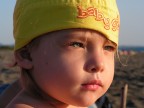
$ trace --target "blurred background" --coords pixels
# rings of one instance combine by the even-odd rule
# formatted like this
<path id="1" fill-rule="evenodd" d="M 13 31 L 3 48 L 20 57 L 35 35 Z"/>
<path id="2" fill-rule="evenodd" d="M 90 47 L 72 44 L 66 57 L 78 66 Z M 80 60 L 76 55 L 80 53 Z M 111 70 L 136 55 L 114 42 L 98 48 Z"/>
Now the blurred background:
<path id="1" fill-rule="evenodd" d="M 116 108 L 120 107 L 121 95 L 121 88 L 126 84 L 128 84 L 127 104 L 127 108 L 143 108 L 144 102 L 144 26 L 143 28 L 144 22 L 144 11 L 143 13 L 144 8 L 143 3 L 144 5 L 144 0 L 117 0 L 117 2 L 120 12 L 121 16 L 120 35 L 119 33 L 120 38 L 119 43 L 120 47 L 119 48 L 119 52 L 121 63 L 120 62 L 120 61 L 116 59 L 116 64 L 114 81 L 111 86 L 106 95 L 107 95 L 114 108 Z M 19 71 L 18 67 L 12 67 L 10 66 L 14 63 L 13 50 L 14 41 L 13 36 L 13 12 L 16 1 L 17 0 L 0 0 L 0 86 L 4 84 L 9 84 L 19 78 Z"/>
<path id="2" fill-rule="evenodd" d="M 144 5 L 143 7 L 144 1 L 142 0 L 117 0 L 117 3 L 120 11 L 121 17 L 120 37 L 120 39 L 119 44 L 125 46 L 144 46 L 144 41 L 143 43 L 144 37 L 144 32 L 143 28 L 144 18 L 144 14 L 143 9 L 144 11 Z M 14 43 L 13 36 L 13 13 L 14 7 L 16 0 L 0 0 L 0 43 L 4 45 L 11 45 Z"/>

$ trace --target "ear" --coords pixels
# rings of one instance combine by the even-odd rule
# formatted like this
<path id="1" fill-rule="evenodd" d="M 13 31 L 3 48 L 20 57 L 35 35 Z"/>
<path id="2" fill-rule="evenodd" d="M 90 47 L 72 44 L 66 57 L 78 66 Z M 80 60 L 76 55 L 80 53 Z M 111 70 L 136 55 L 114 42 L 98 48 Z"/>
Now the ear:
<path id="1" fill-rule="evenodd" d="M 24 54 L 23 50 L 21 53 L 21 51 L 16 51 L 15 53 L 14 51 L 15 58 L 18 65 L 19 66 L 22 68 L 27 69 L 32 69 L 33 65 L 32 62 L 33 61 L 29 59 L 23 56 L 22 57 L 22 53 Z M 27 55 L 27 52 L 26 53 Z"/>

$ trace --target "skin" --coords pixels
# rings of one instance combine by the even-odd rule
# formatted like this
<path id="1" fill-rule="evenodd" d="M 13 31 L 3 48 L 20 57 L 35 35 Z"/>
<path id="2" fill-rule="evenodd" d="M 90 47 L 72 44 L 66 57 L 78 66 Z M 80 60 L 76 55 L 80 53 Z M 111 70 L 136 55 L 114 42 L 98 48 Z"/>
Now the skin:
<path id="1" fill-rule="evenodd" d="M 114 74 L 114 57 L 116 50 L 117 46 L 106 38 L 103 34 L 97 32 L 92 30 L 82 29 L 71 29 L 67 30 L 63 30 L 54 32 L 41 37 L 40 43 L 36 49 L 30 51 L 32 61 L 20 57 L 17 53 L 16 56 L 17 62 L 20 67 L 27 69 L 32 69 L 31 74 L 33 78 L 39 87 L 42 91 L 42 95 L 46 96 L 47 101 L 43 101 L 39 99 L 34 98 L 31 94 L 29 94 L 24 90 L 22 90 L 7 108 L 32 108 L 36 106 L 36 108 L 71 108 L 86 107 L 91 105 L 108 90 L 109 87 L 112 82 Z"/>

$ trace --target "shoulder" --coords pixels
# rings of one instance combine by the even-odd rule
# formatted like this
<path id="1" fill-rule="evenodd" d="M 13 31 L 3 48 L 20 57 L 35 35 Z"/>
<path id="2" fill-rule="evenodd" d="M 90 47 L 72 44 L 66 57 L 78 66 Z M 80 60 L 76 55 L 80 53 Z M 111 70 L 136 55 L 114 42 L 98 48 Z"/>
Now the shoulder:
<path id="1" fill-rule="evenodd" d="M 34 107 L 24 104 L 14 104 L 13 103 L 9 104 L 6 108 L 32 108 Z"/>
<path id="2" fill-rule="evenodd" d="M 35 108 L 33 106 L 33 102 L 28 96 L 24 94 L 23 90 L 21 90 L 11 101 L 6 107 L 7 108 Z"/>
<path id="3" fill-rule="evenodd" d="M 50 104 L 48 104 L 44 101 L 40 99 L 34 97 L 26 92 L 27 91 L 22 90 L 21 91 L 9 104 L 6 108 L 51 108 Z"/>

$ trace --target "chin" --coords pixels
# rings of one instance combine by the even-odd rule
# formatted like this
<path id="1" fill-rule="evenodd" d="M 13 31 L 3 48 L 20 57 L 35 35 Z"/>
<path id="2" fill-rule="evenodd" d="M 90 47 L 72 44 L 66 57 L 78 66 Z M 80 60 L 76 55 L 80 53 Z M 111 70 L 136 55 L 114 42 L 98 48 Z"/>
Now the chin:
<path id="1" fill-rule="evenodd" d="M 79 102 L 74 104 L 74 106 L 85 107 L 87 107 L 93 105 L 97 100 L 97 99 L 93 101 L 79 101 Z"/>

